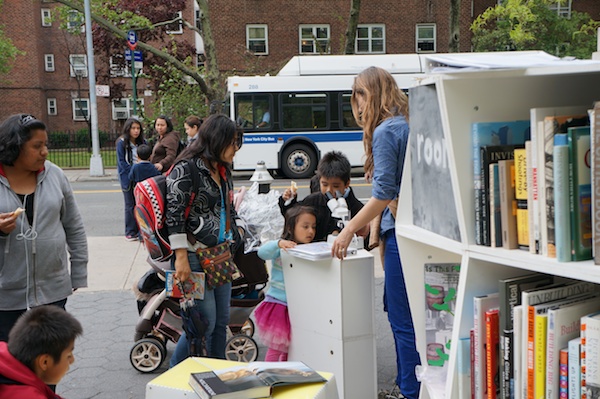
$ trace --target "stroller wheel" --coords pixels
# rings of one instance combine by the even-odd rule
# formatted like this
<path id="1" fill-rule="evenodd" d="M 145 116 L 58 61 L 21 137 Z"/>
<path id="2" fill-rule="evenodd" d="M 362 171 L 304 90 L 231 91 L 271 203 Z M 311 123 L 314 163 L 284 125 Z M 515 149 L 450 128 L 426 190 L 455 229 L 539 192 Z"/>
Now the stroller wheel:
<path id="1" fill-rule="evenodd" d="M 166 354 L 162 342 L 158 339 L 149 337 L 137 341 L 132 348 L 130 354 L 130 361 L 133 367 L 137 370 L 144 373 L 149 373 L 154 371 L 160 367 L 164 360 Z"/>
<path id="2" fill-rule="evenodd" d="M 227 360 L 243 362 L 250 362 L 254 361 L 258 358 L 259 350 L 258 346 L 255 340 L 252 338 L 243 334 L 239 334 L 232 337 L 227 341 L 225 351 L 225 356 Z"/>
<path id="3" fill-rule="evenodd" d="M 242 326 L 240 330 L 241 333 L 249 337 L 253 337 L 255 329 L 255 327 L 254 322 L 249 317 L 244 324 Z"/>

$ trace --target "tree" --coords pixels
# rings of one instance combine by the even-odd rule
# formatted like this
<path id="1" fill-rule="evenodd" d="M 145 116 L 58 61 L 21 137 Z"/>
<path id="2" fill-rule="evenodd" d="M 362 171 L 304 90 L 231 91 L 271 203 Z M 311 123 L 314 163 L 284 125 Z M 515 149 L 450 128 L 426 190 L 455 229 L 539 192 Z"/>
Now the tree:
<path id="1" fill-rule="evenodd" d="M 344 54 L 354 54 L 355 42 L 357 28 L 359 16 L 361 0 L 351 0 L 350 10 L 347 28 L 345 33 L 345 37 Z"/>
<path id="2" fill-rule="evenodd" d="M 16 57 L 18 55 L 21 53 L 14 45 L 9 37 L 5 36 L 2 26 L 0 24 L 0 75 L 4 75 L 9 72 Z M 3 2 L 4 1 L 0 0 L 0 11 L 2 8 Z"/>
<path id="3" fill-rule="evenodd" d="M 450 21 L 449 25 L 450 29 L 449 42 L 449 52 L 460 52 L 460 8 L 461 0 L 450 0 Z"/>
<path id="4" fill-rule="evenodd" d="M 573 56 L 583 59 L 590 58 L 595 49 L 596 43 L 595 33 L 600 23 L 592 20 L 588 14 L 573 11 L 570 18 L 562 17 L 548 7 L 551 1 L 547 0 L 507 0 L 501 4 L 489 8 L 482 14 L 476 18 L 472 25 L 474 51 L 540 50 L 559 56 Z"/>

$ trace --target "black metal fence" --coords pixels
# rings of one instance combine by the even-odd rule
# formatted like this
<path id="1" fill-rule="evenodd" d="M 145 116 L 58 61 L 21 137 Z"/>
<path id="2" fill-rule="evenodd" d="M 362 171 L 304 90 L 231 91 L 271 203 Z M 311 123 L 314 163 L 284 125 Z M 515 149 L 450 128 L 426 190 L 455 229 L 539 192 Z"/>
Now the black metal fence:
<path id="1" fill-rule="evenodd" d="M 90 132 L 86 129 L 76 131 L 48 132 L 49 148 L 49 154 L 48 159 L 62 168 L 89 168 L 90 160 L 92 153 L 92 141 Z M 117 162 L 115 142 L 119 135 L 118 133 L 99 132 L 100 155 L 101 155 L 104 167 L 116 167 Z"/>

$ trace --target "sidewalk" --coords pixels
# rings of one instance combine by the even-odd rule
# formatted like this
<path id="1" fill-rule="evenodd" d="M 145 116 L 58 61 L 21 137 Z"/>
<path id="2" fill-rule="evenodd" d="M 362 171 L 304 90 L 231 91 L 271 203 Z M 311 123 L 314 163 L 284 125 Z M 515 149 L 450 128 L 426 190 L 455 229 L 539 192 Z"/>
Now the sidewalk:
<path id="1" fill-rule="evenodd" d="M 67 399 L 144 399 L 146 383 L 168 369 L 168 361 L 174 348 L 173 344 L 169 342 L 167 358 L 161 367 L 153 374 L 142 374 L 131 366 L 129 356 L 133 343 L 135 325 L 138 319 L 136 303 L 131 287 L 150 267 L 146 262 L 146 250 L 140 243 L 126 241 L 120 236 L 107 237 L 88 237 L 90 260 L 88 266 L 88 287 L 77 291 L 67 301 L 67 310 L 73 313 L 83 325 L 84 333 L 75 343 L 75 361 L 69 372 L 57 387 L 57 393 Z M 377 338 L 378 380 L 379 389 L 390 390 L 393 386 L 396 372 L 394 344 L 386 314 L 382 310 L 383 274 L 381 265 L 376 255 L 375 272 L 375 318 Z M 116 170 L 106 170 L 106 176 L 90 178 L 88 170 L 65 170 L 70 181 L 93 181 L 97 179 L 118 180 Z M 259 359 L 264 359 L 265 348 L 260 346 Z"/>

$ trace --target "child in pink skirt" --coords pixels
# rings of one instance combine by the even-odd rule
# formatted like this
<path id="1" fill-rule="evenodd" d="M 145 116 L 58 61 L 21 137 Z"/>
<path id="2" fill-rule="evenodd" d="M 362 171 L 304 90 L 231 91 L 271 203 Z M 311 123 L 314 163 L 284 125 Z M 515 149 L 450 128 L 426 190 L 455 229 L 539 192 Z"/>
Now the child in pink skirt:
<path id="1" fill-rule="evenodd" d="M 298 243 L 310 243 L 314 238 L 316 230 L 316 212 L 312 207 L 302 206 L 295 206 L 286 212 L 282 239 L 270 241 L 261 246 L 257 255 L 264 260 L 272 260 L 272 265 L 270 283 L 265 299 L 254 311 L 254 318 L 260 333 L 261 340 L 269 348 L 265 356 L 265 361 L 286 361 L 290 340 L 290 325 L 280 251 L 293 247 Z"/>

